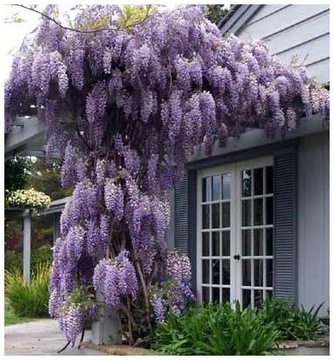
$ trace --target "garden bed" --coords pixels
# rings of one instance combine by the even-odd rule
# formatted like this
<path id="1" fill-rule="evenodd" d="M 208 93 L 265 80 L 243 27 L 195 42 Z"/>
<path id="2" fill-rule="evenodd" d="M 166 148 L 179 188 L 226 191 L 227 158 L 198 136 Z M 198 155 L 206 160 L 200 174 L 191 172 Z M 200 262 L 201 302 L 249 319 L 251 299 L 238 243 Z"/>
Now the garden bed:
<path id="1" fill-rule="evenodd" d="M 238 301 L 233 308 L 230 303 L 220 304 L 196 304 L 189 306 L 183 314 L 179 315 L 169 312 L 163 322 L 157 322 L 152 335 L 148 342 L 152 349 L 148 350 L 138 347 L 132 347 L 128 345 L 107 345 L 101 346 L 85 344 L 85 346 L 115 355 L 245 355 L 329 355 L 329 327 L 321 324 L 317 316 L 320 306 L 316 309 L 305 310 L 302 306 L 298 309 L 284 301 L 275 299 L 268 299 L 256 310 L 248 308 L 242 310 Z M 303 340 L 289 340 L 291 339 L 305 339 Z"/>
<path id="2" fill-rule="evenodd" d="M 281 343 L 278 347 L 278 355 L 296 356 L 297 355 L 303 356 L 316 355 L 322 356 L 329 355 L 329 337 L 322 337 L 315 340 L 305 341 L 285 341 Z M 141 348 L 137 347 L 133 347 L 128 345 L 95 345 L 87 342 L 82 344 L 84 347 L 104 352 L 111 355 L 122 355 L 139 356 L 158 355 L 158 353 L 151 350 Z"/>

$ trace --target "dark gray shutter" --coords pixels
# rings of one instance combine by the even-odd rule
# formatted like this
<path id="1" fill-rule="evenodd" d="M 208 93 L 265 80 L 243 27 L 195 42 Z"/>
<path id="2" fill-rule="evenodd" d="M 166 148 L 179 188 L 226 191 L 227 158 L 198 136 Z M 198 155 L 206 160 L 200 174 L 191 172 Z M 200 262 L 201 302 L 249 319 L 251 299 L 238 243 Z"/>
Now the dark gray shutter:
<path id="1" fill-rule="evenodd" d="M 196 268 L 197 251 L 196 240 L 197 239 L 196 232 L 197 223 L 196 225 L 197 200 L 196 193 L 197 175 L 197 171 L 188 171 L 185 177 L 175 188 L 175 193 L 174 203 L 175 207 L 174 218 L 175 230 L 174 234 L 175 240 L 175 248 L 188 256 L 190 260 L 192 273 L 191 285 L 194 293 L 196 294 L 197 269 Z"/>
<path id="2" fill-rule="evenodd" d="M 174 221 L 175 227 L 175 248 L 183 253 L 188 254 L 188 177 L 189 176 L 185 175 L 184 179 L 176 185 L 175 190 L 175 200 L 174 198 L 175 204 L 175 217 Z"/>
<path id="3" fill-rule="evenodd" d="M 196 296 L 197 272 L 197 170 L 190 170 L 187 177 L 188 187 L 188 249 L 188 255 L 190 260 L 192 272 L 192 280 L 191 278 L 192 290 Z"/>
<path id="4" fill-rule="evenodd" d="M 285 299 L 292 303 L 297 303 L 297 203 L 297 150 L 294 148 L 288 148 L 275 153 L 274 160 L 274 285 L 274 296 L 278 298 Z"/>

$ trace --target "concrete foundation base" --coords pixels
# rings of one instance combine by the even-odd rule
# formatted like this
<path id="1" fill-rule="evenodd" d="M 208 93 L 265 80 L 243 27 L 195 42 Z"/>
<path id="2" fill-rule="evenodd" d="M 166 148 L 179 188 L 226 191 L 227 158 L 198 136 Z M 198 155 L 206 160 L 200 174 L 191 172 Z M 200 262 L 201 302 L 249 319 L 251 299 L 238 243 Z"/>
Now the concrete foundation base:
<path id="1" fill-rule="evenodd" d="M 121 324 L 118 313 L 116 311 L 106 307 L 100 310 L 99 320 L 93 322 L 91 327 L 92 335 L 92 343 L 96 345 L 114 345 L 121 344 Z"/>

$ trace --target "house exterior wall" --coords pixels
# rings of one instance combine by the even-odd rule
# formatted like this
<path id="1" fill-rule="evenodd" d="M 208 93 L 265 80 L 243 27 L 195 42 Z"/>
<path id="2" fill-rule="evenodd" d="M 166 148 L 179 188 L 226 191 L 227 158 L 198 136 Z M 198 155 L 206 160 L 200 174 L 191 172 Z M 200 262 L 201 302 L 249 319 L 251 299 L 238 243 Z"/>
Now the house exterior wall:
<path id="1" fill-rule="evenodd" d="M 175 229 L 175 235 L 182 230 L 180 234 L 182 242 L 177 247 L 188 254 L 192 260 L 194 287 L 196 282 L 195 276 L 196 272 L 196 252 L 191 254 L 196 247 L 195 243 L 197 227 L 196 220 L 194 224 L 189 223 L 196 218 L 196 186 L 190 186 L 189 177 L 193 172 L 196 181 L 198 169 L 210 169 L 218 166 L 235 162 L 245 159 L 256 159 L 267 154 L 277 154 L 287 149 L 296 148 L 297 154 L 296 168 L 297 176 L 296 188 L 293 192 L 293 197 L 297 199 L 297 203 L 293 207 L 297 216 L 295 221 L 297 230 L 296 243 L 296 250 L 293 255 L 292 262 L 289 266 L 285 255 L 286 250 L 283 246 L 283 253 L 280 257 L 280 267 L 290 278 L 291 265 L 293 264 L 296 281 L 289 282 L 289 289 L 295 291 L 295 300 L 308 309 L 313 305 L 317 306 L 325 302 L 319 314 L 326 317 L 329 304 L 329 132 L 326 130 L 306 135 L 293 137 L 289 140 L 272 142 L 262 134 L 257 131 L 245 133 L 239 141 L 237 148 L 231 145 L 220 149 L 220 156 L 216 152 L 215 156 L 208 158 L 199 156 L 188 164 L 188 188 L 178 188 L 178 201 L 180 205 L 180 194 L 184 197 L 181 210 L 180 206 L 175 213 L 174 202 L 172 209 L 172 218 L 178 222 L 180 227 Z M 285 235 L 287 229 L 283 226 L 279 227 Z M 283 217 L 290 217 L 286 211 Z M 183 217 L 183 213 L 187 213 L 186 218 Z M 280 283 L 280 276 L 276 279 Z M 179 223 L 182 216 L 183 222 Z M 180 241 L 175 241 L 176 246 Z M 286 279 L 281 285 L 286 284 Z M 276 252 L 273 256 L 279 256 Z M 261 136 L 263 142 L 259 141 Z M 188 197 L 188 207 L 186 201 Z"/>
<path id="2" fill-rule="evenodd" d="M 192 260 L 198 256 L 193 251 L 194 247 L 193 240 L 196 236 L 196 223 L 192 224 L 196 207 L 196 197 L 191 191 L 189 176 L 196 178 L 198 169 L 210 168 L 221 165 L 226 161 L 233 162 L 246 158 L 255 158 L 268 153 L 274 153 L 287 144 L 297 149 L 297 188 L 296 220 L 297 240 L 296 252 L 292 261 L 296 261 L 296 278 L 295 285 L 297 302 L 308 308 L 324 303 L 319 315 L 326 316 L 329 303 L 329 137 L 328 124 L 321 120 L 319 116 L 315 116 L 310 120 L 301 119 L 297 129 L 288 133 L 284 139 L 279 134 L 273 139 L 267 138 L 261 130 L 252 130 L 242 134 L 239 139 L 229 138 L 224 148 L 214 147 L 212 156 L 208 157 L 202 152 L 197 152 L 189 159 L 187 185 L 180 188 L 188 198 L 187 215 L 181 224 L 187 239 L 182 242 L 181 250 L 188 247 L 188 254 Z M 311 76 L 316 76 L 320 82 L 329 82 L 329 5 L 240 5 L 229 19 L 221 26 L 223 33 L 233 33 L 245 40 L 263 40 L 272 55 L 276 55 L 288 65 L 298 53 L 298 60 L 303 60 Z M 172 217 L 177 223 L 181 211 L 174 208 L 179 206 L 175 200 L 172 207 Z M 179 194 L 174 197 L 180 204 Z M 196 274 L 196 262 L 192 272 Z M 185 205 L 184 198 L 181 206 Z M 283 268 L 288 271 L 284 264 Z M 279 257 L 284 260 L 284 256 Z"/>
<path id="3" fill-rule="evenodd" d="M 321 310 L 321 315 L 327 315 L 327 309 L 329 305 L 329 133 L 327 132 L 304 137 L 300 141 L 298 164 L 298 297 L 299 303 L 308 308 L 315 304 L 316 306 L 325 301 L 325 303 Z"/>
<path id="4" fill-rule="evenodd" d="M 320 315 L 327 315 L 327 309 L 329 305 L 329 132 L 301 135 L 298 156 L 298 302 L 308 308 L 314 304 L 325 302 Z M 241 6 L 236 13 L 237 22 L 232 19 L 225 25 L 224 30 L 228 32 L 233 32 L 240 38 L 247 41 L 262 40 L 267 47 L 271 55 L 275 55 L 287 65 L 294 59 L 305 65 L 310 75 L 315 77 L 322 82 L 329 82 L 329 22 L 330 18 L 329 5 L 324 4 L 312 5 L 281 5 Z M 250 17 L 253 8 L 254 12 Z"/>
<path id="5" fill-rule="evenodd" d="M 266 5 L 260 6 L 256 12 L 245 24 L 235 31 L 235 34 L 242 39 L 249 41 L 262 40 L 267 47 L 271 55 L 276 55 L 286 64 L 290 64 L 293 59 L 305 65 L 311 76 L 315 76 L 320 82 L 329 82 L 329 19 L 330 15 L 329 10 L 329 5 L 320 4 L 318 5 Z"/>

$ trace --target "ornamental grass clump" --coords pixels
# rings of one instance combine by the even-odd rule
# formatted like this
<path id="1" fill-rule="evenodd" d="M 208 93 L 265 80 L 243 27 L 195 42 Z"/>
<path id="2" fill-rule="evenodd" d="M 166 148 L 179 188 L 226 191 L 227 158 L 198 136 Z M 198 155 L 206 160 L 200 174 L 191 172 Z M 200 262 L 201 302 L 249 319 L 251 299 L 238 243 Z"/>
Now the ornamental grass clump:
<path id="1" fill-rule="evenodd" d="M 48 307 L 50 292 L 49 294 L 50 272 L 50 264 L 45 265 L 41 264 L 37 267 L 37 271 L 33 274 L 29 285 L 27 284 L 21 272 L 16 271 L 13 272 L 5 271 L 5 296 L 16 315 L 23 317 L 33 318 L 48 317 Z"/>
<path id="2" fill-rule="evenodd" d="M 271 56 L 262 43 L 247 44 L 234 36 L 223 37 L 219 29 L 207 19 L 205 6 L 190 6 L 168 11 L 156 12 L 142 8 L 146 15 L 141 17 L 136 9 L 133 22 L 129 10 L 113 5 L 95 5 L 78 7 L 69 27 L 61 26 L 58 21 L 59 10 L 56 5 L 48 5 L 37 30 L 27 39 L 14 58 L 10 76 L 5 86 L 5 132 L 10 132 L 17 116 L 24 116 L 32 112 L 46 123 L 47 153 L 63 155 L 62 182 L 63 187 L 76 187 L 62 214 L 60 237 L 54 247 L 54 263 L 51 282 L 50 315 L 66 327 L 74 318 L 84 316 L 85 308 L 74 308 L 69 319 L 60 310 L 78 287 L 94 286 L 94 294 L 100 289 L 107 290 L 102 296 L 104 303 L 116 310 L 122 319 L 123 331 L 132 345 L 151 334 L 155 321 L 163 320 L 167 308 L 181 313 L 192 296 L 188 280 L 175 277 L 178 272 L 167 274 L 168 264 L 165 235 L 170 220 L 169 192 L 184 177 L 187 160 L 196 148 L 210 154 L 216 141 L 222 146 L 230 136 L 238 136 L 248 128 L 263 128 L 268 136 L 274 136 L 277 131 L 285 133 L 297 127 L 301 117 L 309 118 L 318 111 L 324 119 L 329 119 L 329 92 L 320 87 L 309 78 L 304 68 L 287 67 Z M 119 255 L 126 253 L 127 263 L 118 264 Z M 124 277 L 123 264 L 132 275 Z M 116 289 L 116 300 L 111 295 L 110 288 Z M 122 279 L 122 284 L 115 285 L 115 278 Z M 75 339 L 77 330 L 67 338 Z"/>
<path id="3" fill-rule="evenodd" d="M 53 253 L 50 245 L 44 245 L 31 251 L 31 274 L 32 276 L 37 273 L 40 266 L 47 266 L 51 267 L 52 261 L 52 255 Z M 15 272 L 22 273 L 23 271 L 23 256 L 22 252 L 18 252 L 11 250 L 5 250 L 5 270 L 11 273 Z"/>

